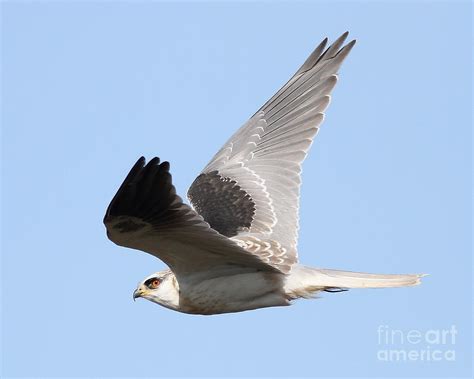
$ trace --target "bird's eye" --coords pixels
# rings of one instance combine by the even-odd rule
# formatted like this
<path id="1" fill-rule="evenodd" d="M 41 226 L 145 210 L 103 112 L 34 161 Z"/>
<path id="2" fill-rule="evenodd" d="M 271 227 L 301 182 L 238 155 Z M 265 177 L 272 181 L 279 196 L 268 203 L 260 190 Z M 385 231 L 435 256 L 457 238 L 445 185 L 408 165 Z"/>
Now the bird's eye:
<path id="1" fill-rule="evenodd" d="M 161 280 L 157 278 L 153 278 L 145 283 L 148 288 L 151 289 L 157 289 L 161 282 Z"/>

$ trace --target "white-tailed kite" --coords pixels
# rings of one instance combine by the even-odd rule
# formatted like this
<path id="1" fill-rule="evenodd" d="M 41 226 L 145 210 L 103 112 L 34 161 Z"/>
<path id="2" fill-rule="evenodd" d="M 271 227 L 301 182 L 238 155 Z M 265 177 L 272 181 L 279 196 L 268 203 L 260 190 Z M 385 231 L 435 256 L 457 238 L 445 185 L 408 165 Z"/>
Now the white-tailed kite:
<path id="1" fill-rule="evenodd" d="M 143 156 L 136 162 L 107 209 L 104 220 L 109 238 L 116 244 L 150 253 L 165 262 L 170 269 L 152 274 L 140 283 L 134 293 L 134 298 L 141 297 L 176 311 L 206 315 L 242 311 L 266 307 L 289 305 L 293 299 L 312 297 L 320 291 L 335 292 L 351 288 L 371 288 L 413 286 L 420 284 L 420 274 L 394 275 L 360 273 L 307 267 L 297 263 L 298 214 L 301 165 L 324 118 L 324 112 L 330 101 L 330 94 L 337 81 L 337 71 L 355 44 L 355 39 L 343 47 L 347 31 L 326 50 L 327 38 L 319 45 L 290 80 L 245 123 L 223 146 L 195 180 L 187 193 L 192 206 L 185 204 L 176 193 L 169 171 L 169 163 L 153 158 L 146 165 Z"/>

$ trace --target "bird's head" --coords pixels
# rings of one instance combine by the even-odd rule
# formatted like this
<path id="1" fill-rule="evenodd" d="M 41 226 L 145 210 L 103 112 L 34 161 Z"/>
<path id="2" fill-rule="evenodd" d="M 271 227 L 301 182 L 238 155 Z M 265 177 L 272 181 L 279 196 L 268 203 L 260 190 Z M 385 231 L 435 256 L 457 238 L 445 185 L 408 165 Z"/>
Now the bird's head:
<path id="1" fill-rule="evenodd" d="M 133 300 L 140 297 L 169 308 L 177 310 L 179 307 L 179 289 L 178 284 L 174 275 L 170 270 L 165 270 L 153 274 L 147 277 L 141 282 L 138 285 L 133 294 Z"/>

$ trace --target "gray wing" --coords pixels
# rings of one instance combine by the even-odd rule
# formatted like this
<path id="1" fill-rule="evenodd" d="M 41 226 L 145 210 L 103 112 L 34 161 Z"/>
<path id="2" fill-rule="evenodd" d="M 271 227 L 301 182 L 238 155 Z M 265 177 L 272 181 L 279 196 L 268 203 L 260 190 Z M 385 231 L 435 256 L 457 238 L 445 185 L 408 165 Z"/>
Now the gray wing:
<path id="1" fill-rule="evenodd" d="M 170 175 L 168 162 L 160 163 L 159 158 L 154 158 L 145 166 L 145 160 L 142 156 L 133 167 L 109 205 L 104 218 L 108 237 L 114 242 L 119 245 L 145 251 L 163 260 L 178 277 L 182 277 L 202 273 L 207 277 L 213 273 L 217 275 L 228 274 L 234 270 L 263 271 L 279 272 L 278 265 L 268 264 L 269 260 L 247 251 L 235 241 L 231 240 L 215 231 L 190 207 L 182 202 L 181 198 L 177 195 Z M 282 265 L 282 270 L 288 269 Z"/>
<path id="2" fill-rule="evenodd" d="M 188 192 L 188 197 L 196 210 L 215 230 L 234 240 L 257 256 L 263 251 L 265 255 L 277 254 L 289 266 L 297 261 L 298 216 L 301 165 L 324 118 L 324 112 L 330 102 L 330 94 L 337 81 L 337 71 L 355 43 L 355 39 L 342 48 L 348 33 L 346 32 L 325 50 L 327 38 L 318 46 L 292 78 L 245 124 L 222 147 L 192 184 Z M 268 249 L 261 249 L 264 244 Z"/>

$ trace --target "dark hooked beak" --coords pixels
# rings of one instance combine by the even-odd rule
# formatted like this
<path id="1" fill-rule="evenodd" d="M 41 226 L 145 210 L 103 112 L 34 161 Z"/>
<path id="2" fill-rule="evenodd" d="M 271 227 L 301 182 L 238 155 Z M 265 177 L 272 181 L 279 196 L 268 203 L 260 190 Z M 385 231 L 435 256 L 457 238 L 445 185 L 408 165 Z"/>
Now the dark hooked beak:
<path id="1" fill-rule="evenodd" d="M 133 293 L 133 300 L 136 301 L 136 297 L 137 298 L 141 297 L 142 291 L 138 289 L 136 289 Z"/>

